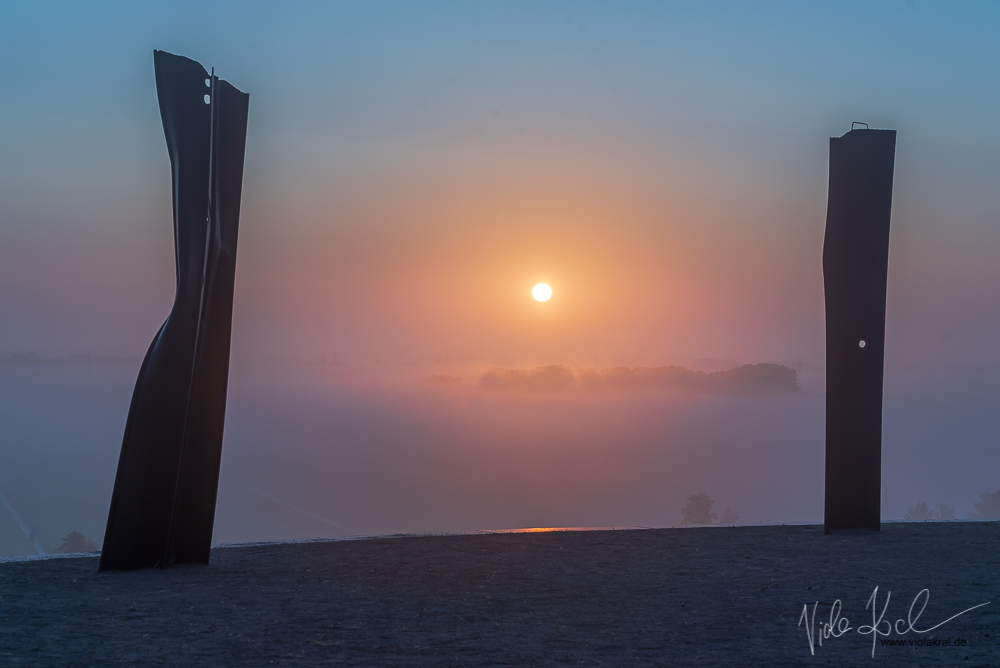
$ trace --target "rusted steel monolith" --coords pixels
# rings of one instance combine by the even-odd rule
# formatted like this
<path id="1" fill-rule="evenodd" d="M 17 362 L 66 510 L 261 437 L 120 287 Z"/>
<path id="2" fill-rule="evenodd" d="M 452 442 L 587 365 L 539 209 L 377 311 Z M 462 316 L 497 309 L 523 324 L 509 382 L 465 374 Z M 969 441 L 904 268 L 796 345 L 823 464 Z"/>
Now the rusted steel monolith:
<path id="1" fill-rule="evenodd" d="M 139 372 L 126 424 L 99 570 L 122 570 L 208 562 L 217 495 L 227 393 L 237 239 L 243 172 L 249 96 L 209 73 L 197 61 L 154 50 L 156 87 L 172 172 L 175 251 L 177 282 L 173 309 L 151 343 Z"/>
<path id="2" fill-rule="evenodd" d="M 826 407 L 825 533 L 841 529 L 880 529 L 882 400 L 887 271 L 896 132 L 892 130 L 853 129 L 844 136 L 830 139 L 830 165 L 828 210 L 823 254 L 826 318 Z"/>

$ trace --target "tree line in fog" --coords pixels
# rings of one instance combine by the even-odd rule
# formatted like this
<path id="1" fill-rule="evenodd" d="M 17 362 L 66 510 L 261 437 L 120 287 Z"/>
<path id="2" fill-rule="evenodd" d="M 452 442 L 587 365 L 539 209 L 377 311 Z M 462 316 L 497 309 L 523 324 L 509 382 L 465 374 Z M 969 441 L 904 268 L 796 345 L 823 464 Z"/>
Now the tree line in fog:
<path id="1" fill-rule="evenodd" d="M 725 371 L 703 372 L 676 366 L 644 367 L 629 368 L 624 366 L 601 369 L 583 368 L 576 372 L 566 365 L 554 365 L 525 369 L 490 368 L 479 380 L 479 385 L 488 390 L 523 392 L 548 392 L 565 390 L 576 387 L 588 390 L 655 390 L 659 389 L 731 394 L 762 394 L 791 393 L 799 391 L 796 371 L 788 366 L 770 363 L 742 365 Z"/>

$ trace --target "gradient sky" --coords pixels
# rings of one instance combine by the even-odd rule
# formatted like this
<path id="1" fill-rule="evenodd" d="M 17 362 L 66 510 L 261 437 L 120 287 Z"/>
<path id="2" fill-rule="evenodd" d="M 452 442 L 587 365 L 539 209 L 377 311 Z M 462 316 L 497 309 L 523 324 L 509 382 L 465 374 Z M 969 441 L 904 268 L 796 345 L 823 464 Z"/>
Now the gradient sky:
<path id="1" fill-rule="evenodd" d="M 174 282 L 168 163 L 155 96 L 151 50 L 157 48 L 192 57 L 252 95 L 233 332 L 235 353 L 411 362 L 443 357 L 482 363 L 684 364 L 702 356 L 753 361 L 823 360 L 821 249 L 825 217 L 828 139 L 848 131 L 855 120 L 898 131 L 889 287 L 887 364 L 1000 364 L 996 335 L 1000 320 L 1000 219 L 996 185 L 1000 180 L 1000 8 L 994 3 L 679 3 L 531 2 L 477 3 L 56 3 L 7 1 L 0 5 L 0 340 L 0 353 L 141 355 L 171 306 Z M 556 295 L 541 307 L 528 294 L 537 281 L 549 281 Z"/>
<path id="2" fill-rule="evenodd" d="M 216 540 L 557 525 L 656 525 L 677 523 L 685 497 L 705 492 L 749 521 L 819 521 L 822 513 L 824 328 L 821 258 L 826 209 L 829 141 L 860 121 L 898 131 L 889 271 L 883 457 L 883 517 L 898 518 L 917 501 L 952 503 L 963 518 L 980 494 L 1000 487 L 1000 345 L 1000 3 L 818 2 L 59 3 L 0 1 L 0 355 L 94 353 L 131 359 L 107 366 L 0 365 L 0 491 L 47 550 L 73 529 L 100 541 L 138 361 L 171 308 L 175 281 L 168 159 L 154 90 L 153 48 L 192 57 L 251 95 L 233 327 L 233 353 Z M 690 364 L 702 359 L 795 364 L 804 393 L 777 398 L 575 393 L 507 397 L 475 386 L 485 366 Z M 0 554 L 33 551 L 20 523 L 0 519 Z M 249 363 L 276 356 L 346 364 L 283 366 Z M 551 302 L 536 304 L 529 291 L 540 280 L 553 286 Z M 463 375 L 462 386 L 431 387 L 430 374 Z"/>

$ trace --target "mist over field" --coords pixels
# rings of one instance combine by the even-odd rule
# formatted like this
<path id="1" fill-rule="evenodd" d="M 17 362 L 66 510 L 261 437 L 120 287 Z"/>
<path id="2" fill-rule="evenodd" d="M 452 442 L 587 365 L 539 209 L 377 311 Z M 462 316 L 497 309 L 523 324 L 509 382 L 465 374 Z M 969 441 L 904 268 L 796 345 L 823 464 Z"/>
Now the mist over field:
<path id="1" fill-rule="evenodd" d="M 414 532 L 442 532 L 548 526 L 679 526 L 682 508 L 690 495 L 705 493 L 717 501 L 714 511 L 732 508 L 743 522 L 820 522 L 822 518 L 824 400 L 822 370 L 803 368 L 800 393 L 748 395 L 662 390 L 595 392 L 579 388 L 538 393 L 496 392 L 477 385 L 486 368 L 445 363 L 401 366 L 238 359 L 233 363 L 214 542 Z M 32 535 L 29 540 L 5 506 L 0 508 L 0 554 L 34 554 L 34 539 L 46 551 L 55 550 L 70 531 L 78 531 L 101 544 L 120 445 L 138 360 L 114 363 L 0 364 L 0 491 Z M 1000 458 L 995 447 L 997 370 L 944 373 L 910 369 L 887 372 L 883 460 L 883 517 L 901 519 L 907 507 L 921 501 L 954 505 L 962 519 L 982 492 L 1000 489 Z M 453 382 L 441 383 L 431 377 L 449 376 Z"/>

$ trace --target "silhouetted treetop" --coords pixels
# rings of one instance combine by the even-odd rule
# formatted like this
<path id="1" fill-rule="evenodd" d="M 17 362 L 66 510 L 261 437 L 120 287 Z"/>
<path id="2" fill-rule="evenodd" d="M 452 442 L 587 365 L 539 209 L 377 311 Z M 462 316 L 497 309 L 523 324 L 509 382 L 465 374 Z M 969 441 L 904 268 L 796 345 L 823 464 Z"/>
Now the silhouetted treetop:
<path id="1" fill-rule="evenodd" d="M 681 524 L 687 525 L 692 524 L 711 524 L 719 517 L 711 509 L 715 502 L 707 494 L 698 494 L 688 497 L 688 502 L 681 510 L 682 516 L 682 520 Z"/>
<path id="2" fill-rule="evenodd" d="M 997 492 L 991 493 L 985 492 L 981 495 L 980 500 L 974 504 L 976 512 L 972 513 L 968 513 L 969 518 L 976 519 L 996 519 L 1000 518 L 1000 488 Z"/>
<path id="3" fill-rule="evenodd" d="M 96 543 L 82 534 L 76 531 L 72 531 L 64 538 L 61 546 L 54 551 L 57 553 L 69 553 L 94 552 L 98 550 Z"/>
<path id="4" fill-rule="evenodd" d="M 934 519 L 935 515 L 933 511 L 929 510 L 928 506 L 926 502 L 920 502 L 912 506 L 910 506 L 904 514 L 904 520 L 927 520 Z"/>

